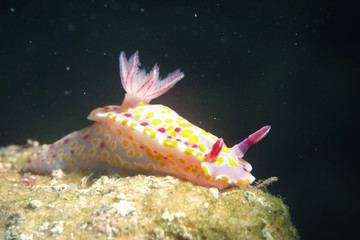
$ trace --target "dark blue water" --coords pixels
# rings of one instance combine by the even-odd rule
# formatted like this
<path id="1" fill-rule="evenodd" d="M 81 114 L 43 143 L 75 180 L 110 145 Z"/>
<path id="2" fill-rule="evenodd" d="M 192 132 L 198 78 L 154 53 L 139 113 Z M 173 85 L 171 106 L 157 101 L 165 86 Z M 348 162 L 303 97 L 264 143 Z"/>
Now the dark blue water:
<path id="1" fill-rule="evenodd" d="M 271 124 L 273 128 L 267 137 L 249 150 L 245 158 L 253 165 L 253 174 L 258 178 L 279 177 L 279 181 L 270 187 L 270 191 L 281 196 L 289 207 L 292 219 L 303 239 L 315 239 L 346 238 L 352 236 L 351 228 L 355 229 L 352 217 L 358 216 L 359 210 L 355 194 L 359 153 L 359 102 L 358 98 L 360 74 L 359 29 L 356 6 L 335 1 L 298 1 L 225 1 L 187 1 L 171 3 L 167 1 L 63 1 L 1 1 L 0 6 L 0 104 L 1 110 L 0 145 L 24 144 L 28 138 L 50 143 L 90 123 L 86 118 L 92 109 L 109 104 L 121 104 L 124 94 L 119 78 L 118 55 L 123 49 L 129 57 L 136 50 L 140 50 L 140 62 L 149 70 L 158 61 L 162 76 L 180 67 L 187 75 L 173 89 L 152 102 L 167 105 L 192 122 L 224 139 L 227 145 L 232 146 L 264 125 Z"/>

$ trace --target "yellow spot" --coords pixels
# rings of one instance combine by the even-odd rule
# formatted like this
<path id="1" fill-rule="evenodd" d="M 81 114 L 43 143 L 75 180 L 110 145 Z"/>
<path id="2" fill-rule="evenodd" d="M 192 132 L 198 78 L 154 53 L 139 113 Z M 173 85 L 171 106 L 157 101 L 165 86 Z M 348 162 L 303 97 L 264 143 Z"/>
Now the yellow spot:
<path id="1" fill-rule="evenodd" d="M 146 104 L 145 104 L 141 102 L 141 103 L 138 104 L 138 107 L 146 106 Z"/>
<path id="2" fill-rule="evenodd" d="M 210 136 L 210 137 L 215 143 L 217 140 L 218 139 L 214 136 Z"/>
<path id="3" fill-rule="evenodd" d="M 164 163 L 158 163 L 158 166 L 161 168 L 165 167 L 167 165 Z"/>
<path id="4" fill-rule="evenodd" d="M 76 142 L 74 142 L 70 144 L 70 149 L 74 149 L 77 145 L 79 143 Z M 51 152 L 50 155 L 52 155 Z"/>
<path id="5" fill-rule="evenodd" d="M 199 144 L 199 147 L 202 152 L 206 152 L 206 146 L 205 148 L 204 144 Z"/>
<path id="6" fill-rule="evenodd" d="M 115 122 L 118 116 L 113 116 L 112 119 L 113 122 Z"/>
<path id="7" fill-rule="evenodd" d="M 209 133 L 204 131 L 199 133 L 202 134 L 206 136 L 209 136 L 211 134 Z"/>
<path id="8" fill-rule="evenodd" d="M 141 165 L 136 165 L 135 169 L 138 170 L 143 170 L 145 168 Z"/>
<path id="9" fill-rule="evenodd" d="M 136 114 L 134 117 L 139 120 L 141 117 L 141 115 L 140 114 Z"/>
<path id="10" fill-rule="evenodd" d="M 75 159 L 71 159 L 71 161 L 70 161 L 73 166 L 75 163 Z"/>
<path id="11" fill-rule="evenodd" d="M 159 125 L 162 121 L 160 119 L 156 118 L 157 119 L 152 120 L 152 124 L 156 126 L 157 125 Z"/>
<path id="12" fill-rule="evenodd" d="M 143 111 L 145 109 L 143 108 L 140 108 L 136 109 L 132 112 L 135 113 L 139 113 Z"/>
<path id="13" fill-rule="evenodd" d="M 221 151 L 221 152 L 228 153 L 229 155 L 230 151 L 229 148 L 228 148 L 225 146 L 224 145 Z"/>
<path id="14" fill-rule="evenodd" d="M 163 141 L 163 145 L 167 147 L 174 148 L 178 145 L 178 142 L 175 140 L 168 139 L 164 139 Z"/>
<path id="15" fill-rule="evenodd" d="M 123 119 L 125 120 L 122 120 L 121 124 L 125 126 L 129 120 L 127 119 Z"/>
<path id="16" fill-rule="evenodd" d="M 67 153 L 65 155 L 65 159 L 69 159 L 70 155 L 71 154 Z"/>
<path id="17" fill-rule="evenodd" d="M 136 156 L 139 158 L 143 155 L 139 152 L 137 152 Z"/>
<path id="18" fill-rule="evenodd" d="M 57 146 L 61 145 L 62 141 L 57 141 L 56 144 Z"/>
<path id="19" fill-rule="evenodd" d="M 101 133 L 103 129 L 101 129 L 103 128 L 99 126 L 95 128 L 94 133 L 97 135 Z"/>
<path id="20" fill-rule="evenodd" d="M 196 154 L 196 158 L 197 156 L 200 160 L 201 159 L 203 158 L 203 154 L 201 152 L 197 152 Z"/>
<path id="21" fill-rule="evenodd" d="M 96 158 L 98 161 L 102 161 L 102 157 L 98 155 Z"/>
<path id="22" fill-rule="evenodd" d="M 76 150 L 75 152 L 77 155 L 81 153 L 84 148 L 84 145 L 80 145 Z"/>
<path id="23" fill-rule="evenodd" d="M 152 150 L 151 149 L 147 147 L 145 151 L 148 156 L 153 156 Z"/>
<path id="24" fill-rule="evenodd" d="M 179 115 L 177 115 L 177 119 L 180 121 L 185 120 L 184 118 Z"/>
<path id="25" fill-rule="evenodd" d="M 191 136 L 189 135 L 193 134 L 193 130 L 187 129 L 185 129 L 181 131 L 181 136 L 186 137 L 184 138 Z"/>
<path id="26" fill-rule="evenodd" d="M 116 132 L 117 130 L 117 134 L 120 134 L 118 135 L 122 134 L 122 133 L 121 129 L 117 129 Z"/>
<path id="27" fill-rule="evenodd" d="M 84 159 L 85 157 L 85 156 L 82 152 L 79 157 L 80 159 Z M 60 159 L 59 158 L 59 160 L 60 160 Z"/>
<path id="28" fill-rule="evenodd" d="M 111 150 L 114 151 L 116 148 L 116 143 L 114 140 L 110 145 Z"/>
<path id="29" fill-rule="evenodd" d="M 152 118 L 155 114 L 154 112 L 150 112 L 146 115 L 146 119 Z"/>
<path id="30" fill-rule="evenodd" d="M 138 124 L 136 123 L 131 123 L 129 126 L 130 131 L 131 130 L 134 130 L 135 128 Z"/>
<path id="31" fill-rule="evenodd" d="M 194 168 L 190 171 L 193 173 L 197 173 L 198 171 L 198 169 L 196 165 L 195 168 Z"/>
<path id="32" fill-rule="evenodd" d="M 153 170 L 154 168 L 155 167 L 151 164 L 148 164 L 148 168 L 149 170 Z"/>
<path id="33" fill-rule="evenodd" d="M 131 165 L 127 162 L 124 162 L 123 167 L 124 168 L 126 168 L 130 166 Z"/>
<path id="34" fill-rule="evenodd" d="M 224 161 L 224 158 L 220 156 L 217 160 L 216 163 L 218 166 L 223 165 Z"/>
<path id="35" fill-rule="evenodd" d="M 237 167 L 237 164 L 236 163 L 233 159 L 229 158 L 228 157 L 228 162 L 231 167 Z"/>
<path id="36" fill-rule="evenodd" d="M 175 167 L 172 167 L 172 168 L 175 172 L 179 172 L 179 168 Z"/>
<path id="37" fill-rule="evenodd" d="M 170 113 L 171 111 L 168 107 L 164 107 L 163 105 L 161 113 Z"/>
<path id="38" fill-rule="evenodd" d="M 48 157 L 46 160 L 47 163 L 50 163 L 50 159 Z"/>
<path id="39" fill-rule="evenodd" d="M 173 160 L 169 159 L 166 160 L 172 165 L 175 165 L 175 162 Z"/>
<path id="40" fill-rule="evenodd" d="M 103 158 L 104 159 L 108 159 L 109 158 L 109 154 L 107 150 L 103 150 L 101 154 Z"/>
<path id="41" fill-rule="evenodd" d="M 166 129 L 166 132 L 170 132 L 174 130 L 175 128 L 175 126 L 171 125 Z"/>
<path id="42" fill-rule="evenodd" d="M 135 150 L 137 150 L 138 146 L 138 144 L 137 143 L 133 143 L 132 145 Z"/>
<path id="43" fill-rule="evenodd" d="M 110 161 L 106 160 L 105 163 L 106 165 L 110 165 Z"/>
<path id="44" fill-rule="evenodd" d="M 220 180 L 221 180 L 221 182 L 225 183 L 229 183 L 229 178 L 226 176 L 222 176 Z"/>
<path id="45" fill-rule="evenodd" d="M 126 139 L 123 139 L 121 143 L 122 143 L 122 146 L 127 147 L 128 146 L 130 142 Z"/>
<path id="46" fill-rule="evenodd" d="M 176 138 L 177 136 L 175 132 L 173 131 L 171 132 L 168 133 L 168 134 L 173 137 Z"/>
<path id="47" fill-rule="evenodd" d="M 88 157 L 87 160 L 90 161 L 93 159 L 90 157 Z"/>
<path id="48" fill-rule="evenodd" d="M 92 141 L 92 145 L 96 147 L 98 147 L 100 142 L 99 138 L 94 139 Z"/>
<path id="49" fill-rule="evenodd" d="M 108 143 L 111 139 L 111 138 L 110 134 L 106 134 L 104 137 L 105 142 Z"/>
<path id="50" fill-rule="evenodd" d="M 190 171 L 190 167 L 188 166 L 187 166 L 182 170 L 185 172 L 189 172 Z"/>
<path id="51" fill-rule="evenodd" d="M 179 158 L 178 161 L 183 164 L 185 164 L 185 160 L 181 158 Z"/>
<path id="52" fill-rule="evenodd" d="M 204 164 L 202 167 L 201 165 L 202 171 L 203 171 L 206 178 L 209 179 L 211 176 L 208 169 Z"/>
<path id="53" fill-rule="evenodd" d="M 163 157 L 164 156 L 160 153 L 159 153 L 154 157 L 156 161 L 158 161 L 162 159 Z"/>
<path id="54" fill-rule="evenodd" d="M 178 125 L 183 128 L 190 127 L 194 125 L 187 122 L 182 122 L 184 123 L 179 123 Z"/>
<path id="55" fill-rule="evenodd" d="M 92 157 L 93 156 L 96 154 L 96 149 L 95 148 L 91 148 L 88 152 L 88 155 Z"/>
<path id="56" fill-rule="evenodd" d="M 133 150 L 130 150 L 127 152 L 127 156 L 130 157 L 134 156 L 134 154 L 135 154 Z"/>
<path id="57" fill-rule="evenodd" d="M 124 112 L 128 112 L 130 110 L 127 108 L 125 108 L 121 111 Z"/>
<path id="58" fill-rule="evenodd" d="M 86 135 L 88 133 L 89 129 L 90 128 L 84 128 L 86 129 L 82 130 L 81 135 Z"/>
<path id="59" fill-rule="evenodd" d="M 121 165 L 121 159 L 119 154 L 115 154 L 115 161 L 117 165 Z"/>
<path id="60" fill-rule="evenodd" d="M 188 138 L 190 143 L 194 144 L 198 143 L 198 136 L 194 135 L 193 135 Z"/>
<path id="61" fill-rule="evenodd" d="M 245 180 L 241 180 L 237 181 L 237 183 L 236 184 L 240 186 L 243 186 L 248 185 L 252 182 L 250 180 L 246 179 Z"/>
<path id="62" fill-rule="evenodd" d="M 165 123 L 169 124 L 173 122 L 173 120 L 171 119 L 165 119 Z"/>
<path id="63" fill-rule="evenodd" d="M 184 151 L 184 152 L 186 155 L 190 155 L 196 150 L 191 148 L 186 148 Z"/>
<path id="64" fill-rule="evenodd" d="M 109 125 L 106 129 L 107 131 L 111 131 L 111 127 Z"/>
<path id="65" fill-rule="evenodd" d="M 131 140 L 133 140 L 133 136 L 130 135 L 128 138 Z"/>
<path id="66" fill-rule="evenodd" d="M 63 150 L 61 149 L 59 150 L 58 150 L 57 154 L 59 155 L 63 154 Z M 43 155 L 42 154 L 42 156 L 43 156 Z"/>

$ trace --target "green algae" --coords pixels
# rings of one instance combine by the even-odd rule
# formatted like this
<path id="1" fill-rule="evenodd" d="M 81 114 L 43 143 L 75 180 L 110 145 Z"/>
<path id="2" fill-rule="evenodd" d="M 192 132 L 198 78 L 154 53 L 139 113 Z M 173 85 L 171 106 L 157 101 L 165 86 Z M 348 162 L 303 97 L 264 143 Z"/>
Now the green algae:
<path id="1" fill-rule="evenodd" d="M 58 170 L 49 175 L 35 175 L 28 173 L 22 173 L 21 169 L 27 158 L 42 147 L 26 146 L 28 147 L 11 146 L 0 149 L 0 239 L 299 239 L 298 233 L 291 222 L 288 207 L 278 198 L 270 194 L 266 190 L 252 187 L 246 188 L 231 188 L 220 191 L 215 188 L 198 186 L 191 183 L 172 177 L 148 176 L 142 175 L 128 176 L 92 171 L 82 171 L 67 173 Z"/>

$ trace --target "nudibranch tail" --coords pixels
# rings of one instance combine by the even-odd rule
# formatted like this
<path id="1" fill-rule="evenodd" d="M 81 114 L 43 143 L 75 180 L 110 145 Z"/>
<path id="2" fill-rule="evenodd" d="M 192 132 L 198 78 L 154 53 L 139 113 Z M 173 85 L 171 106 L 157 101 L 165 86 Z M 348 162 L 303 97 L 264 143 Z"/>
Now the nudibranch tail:
<path id="1" fill-rule="evenodd" d="M 239 157 L 243 157 L 246 152 L 250 146 L 256 143 L 265 137 L 270 130 L 271 128 L 271 126 L 264 126 L 259 130 L 248 136 L 246 139 L 232 147 L 232 150 L 236 152 Z"/>
<path id="2" fill-rule="evenodd" d="M 120 57 L 119 55 L 120 75 L 122 84 L 127 93 L 123 103 L 123 107 L 133 107 L 142 102 L 147 104 L 153 99 L 165 93 L 171 88 L 180 80 L 184 77 L 184 73 L 178 69 L 168 75 L 165 79 L 161 80 L 159 77 L 159 67 L 156 63 L 152 70 L 148 75 L 144 69 L 140 70 L 139 69 L 140 64 L 139 60 L 138 51 L 136 51 L 130 58 L 128 62 L 124 52 L 121 52 Z"/>

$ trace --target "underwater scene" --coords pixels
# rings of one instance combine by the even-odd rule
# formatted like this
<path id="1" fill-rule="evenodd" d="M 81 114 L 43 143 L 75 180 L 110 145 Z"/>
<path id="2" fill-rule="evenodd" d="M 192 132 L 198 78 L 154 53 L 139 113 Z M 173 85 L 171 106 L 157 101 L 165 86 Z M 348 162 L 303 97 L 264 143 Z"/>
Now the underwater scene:
<path id="1" fill-rule="evenodd" d="M 358 83 L 360 78 L 359 47 L 360 30 L 354 26 L 358 15 L 352 5 L 333 1 L 164 1 L 66 1 L 5 1 L 0 4 L 0 67 L 1 71 L 0 102 L 2 111 L 0 122 L 0 239 L 350 239 L 356 236 L 356 216 L 360 213 L 356 198 L 359 136 Z"/>

